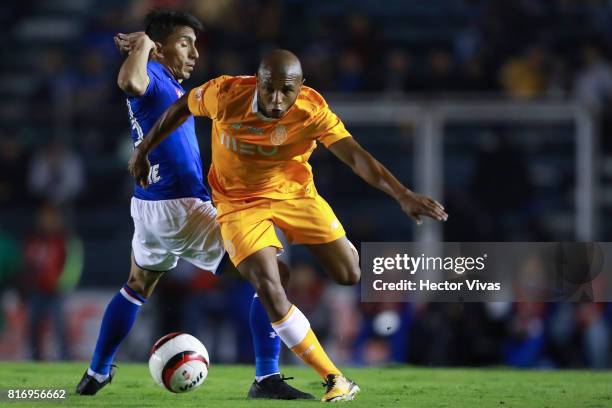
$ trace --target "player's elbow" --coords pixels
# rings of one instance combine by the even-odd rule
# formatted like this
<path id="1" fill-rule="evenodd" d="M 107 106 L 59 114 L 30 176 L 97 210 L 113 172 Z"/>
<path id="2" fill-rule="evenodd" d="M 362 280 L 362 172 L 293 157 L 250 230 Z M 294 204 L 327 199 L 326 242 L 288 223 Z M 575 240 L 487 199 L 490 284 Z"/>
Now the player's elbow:
<path id="1" fill-rule="evenodd" d="M 130 78 L 126 78 L 118 77 L 117 83 L 120 89 L 124 92 L 130 95 L 138 96 L 142 96 L 146 92 L 146 88 L 147 84 L 141 83 Z"/>

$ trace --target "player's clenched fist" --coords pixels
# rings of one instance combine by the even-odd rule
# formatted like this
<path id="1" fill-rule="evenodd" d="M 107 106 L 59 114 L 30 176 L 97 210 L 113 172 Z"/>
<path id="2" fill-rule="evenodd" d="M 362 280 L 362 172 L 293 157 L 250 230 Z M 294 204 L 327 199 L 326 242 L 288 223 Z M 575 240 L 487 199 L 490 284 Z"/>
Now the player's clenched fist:
<path id="1" fill-rule="evenodd" d="M 114 40 L 115 44 L 121 53 L 128 54 L 132 51 L 136 49 L 143 48 L 147 48 L 151 51 L 155 46 L 155 44 L 143 30 L 138 32 L 129 33 L 127 34 L 123 33 L 119 33 L 114 36 Z"/>
<path id="2" fill-rule="evenodd" d="M 128 170 L 130 174 L 134 177 L 136 183 L 143 188 L 147 188 L 148 184 L 148 177 L 150 170 L 150 163 L 148 159 L 147 154 L 140 149 L 136 148 L 133 152 L 131 157 L 128 163 Z"/>
<path id="3" fill-rule="evenodd" d="M 414 218 L 419 226 L 422 222 L 421 216 L 425 216 L 430 217 L 439 221 L 446 221 L 448 217 L 447 213 L 444 211 L 444 207 L 434 199 L 428 197 L 411 191 L 408 191 L 398 198 L 398 202 L 404 212 Z"/>

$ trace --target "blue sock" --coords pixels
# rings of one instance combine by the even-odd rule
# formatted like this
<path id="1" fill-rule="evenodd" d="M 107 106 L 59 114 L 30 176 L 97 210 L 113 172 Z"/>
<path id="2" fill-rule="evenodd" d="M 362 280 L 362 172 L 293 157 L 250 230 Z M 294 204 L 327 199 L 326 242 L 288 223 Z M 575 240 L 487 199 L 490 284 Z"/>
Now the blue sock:
<path id="1" fill-rule="evenodd" d="M 105 311 L 90 368 L 93 371 L 98 374 L 105 375 L 109 375 L 111 364 L 116 354 L 120 344 L 125 338 L 131 329 L 136 319 L 138 311 L 147 300 L 126 285 L 111 299 Z"/>
<path id="2" fill-rule="evenodd" d="M 250 312 L 250 325 L 255 355 L 256 371 L 256 377 L 260 377 L 278 373 L 280 372 L 278 365 L 281 343 L 281 339 L 273 329 L 266 312 L 258 297 L 255 295 L 252 301 Z"/>

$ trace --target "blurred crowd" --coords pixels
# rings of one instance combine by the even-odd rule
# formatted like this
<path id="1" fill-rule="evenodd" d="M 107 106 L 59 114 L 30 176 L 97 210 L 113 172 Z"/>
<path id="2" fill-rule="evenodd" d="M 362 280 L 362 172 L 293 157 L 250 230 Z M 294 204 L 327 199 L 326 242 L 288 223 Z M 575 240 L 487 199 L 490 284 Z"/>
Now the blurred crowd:
<path id="1" fill-rule="evenodd" d="M 325 94 L 374 94 L 384 98 L 507 98 L 515 100 L 574 100 L 602 117 L 603 135 L 607 131 L 612 82 L 612 3 L 602 0 L 439 0 L 424 2 L 403 2 L 272 0 L 228 0 L 206 1 L 168 0 L 92 1 L 81 10 L 76 2 L 29 1 L 8 1 L 0 7 L 0 18 L 6 28 L 0 73 L 4 77 L 0 97 L 0 290 L 17 288 L 28 310 L 31 356 L 40 359 L 37 329 L 46 315 L 53 319 L 63 359 L 71 354 L 64 335 L 63 299 L 76 287 L 116 289 L 127 275 L 131 226 L 127 209 L 132 187 L 124 167 L 131 148 L 125 100 L 116 85 L 116 74 L 122 59 L 111 39 L 116 32 L 141 31 L 144 15 L 154 7 L 190 9 L 207 27 L 197 42 L 201 55 L 187 90 L 219 74 L 252 74 L 262 53 L 277 46 L 293 50 L 303 61 L 306 83 Z M 308 256 L 294 258 L 290 298 L 307 314 L 320 335 L 341 360 L 358 364 L 401 362 L 434 365 L 508 364 L 521 367 L 611 367 L 612 308 L 605 304 L 360 304 L 358 290 L 334 287 Z M 472 176 L 458 184 L 449 183 L 445 198 L 451 218 L 445 232 L 446 240 L 549 240 L 562 239 L 538 221 L 549 207 L 565 200 L 572 188 L 572 170 L 557 166 L 559 187 L 552 200 L 538 200 L 534 178 L 529 175 L 528 163 L 517 158 L 550 150 L 550 145 L 520 147 L 511 141 L 514 133 L 503 127 L 481 131 L 489 141 L 471 145 Z M 229 271 L 221 280 L 189 271 L 169 276 L 156 295 L 159 333 L 178 329 L 193 332 L 226 325 L 236 343 L 238 361 L 250 362 L 247 315 L 251 289 Z M 363 210 L 376 207 L 382 197 L 376 192 L 363 193 L 362 184 L 332 185 L 327 179 L 348 175 L 329 156 L 314 157 L 317 181 L 325 198 L 339 204 L 338 212 L 355 241 L 408 240 L 409 221 L 398 223 L 393 212 L 379 211 L 375 222 L 363 218 Z M 206 136 L 208 123 L 198 121 L 198 134 Z M 497 180 L 512 180 L 506 189 L 498 189 Z M 201 137 L 205 161 L 210 149 Z M 445 172 L 458 174 L 450 161 Z M 62 24 L 44 24 L 58 17 Z M 604 151 L 611 150 L 603 137 Z"/>
<path id="2" fill-rule="evenodd" d="M 609 59 L 612 49 L 612 7 L 607 1 L 541 0 L 502 1 L 440 0 L 417 5 L 412 2 L 392 2 L 383 8 L 369 1 L 350 2 L 253 0 L 191 1 L 181 0 L 100 1 L 68 20 L 78 32 L 60 40 L 50 35 L 59 31 L 49 26 L 25 35 L 19 23 L 33 13 L 45 14 L 44 2 L 9 2 L 5 7 L 18 14 L 11 20 L 14 48 L 6 47 L 4 53 L 13 60 L 2 67 L 6 71 L 15 66 L 26 82 L 19 97 L 0 109 L 3 124 L 0 141 L 0 206 L 13 206 L 31 202 L 32 198 L 51 198 L 55 203 L 77 200 L 83 205 L 116 204 L 130 194 L 129 183 L 121 186 L 117 181 L 126 178 L 123 169 L 129 145 L 124 99 L 116 85 L 116 74 L 123 57 L 116 50 L 111 37 L 116 33 L 141 30 L 145 13 L 156 7 L 189 9 L 205 23 L 206 30 L 197 41 L 201 56 L 187 89 L 219 74 L 254 74 L 261 54 L 274 47 L 284 47 L 296 52 L 303 62 L 307 84 L 326 94 L 372 93 L 389 97 L 411 95 L 419 98 L 446 95 L 504 97 L 522 100 L 571 99 L 605 115 L 612 92 L 612 66 Z M 61 189 L 48 189 L 50 174 L 61 178 Z M 33 47 L 25 46 L 45 33 L 48 38 Z M 97 186 L 95 193 L 84 181 L 85 176 Z M 46 166 L 53 166 L 53 172 L 45 172 Z"/>

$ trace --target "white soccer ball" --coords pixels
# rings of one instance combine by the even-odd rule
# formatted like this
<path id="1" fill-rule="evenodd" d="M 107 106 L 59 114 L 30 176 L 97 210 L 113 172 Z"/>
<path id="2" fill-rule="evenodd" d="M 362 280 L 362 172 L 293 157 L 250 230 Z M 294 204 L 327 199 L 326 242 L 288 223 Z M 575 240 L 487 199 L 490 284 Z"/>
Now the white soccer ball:
<path id="1" fill-rule="evenodd" d="M 191 391 L 199 387 L 207 379 L 209 364 L 209 355 L 204 345 L 197 339 L 189 334 L 181 333 L 170 333 L 159 339 L 152 347 L 149 362 L 149 368 L 151 375 L 156 383 L 174 393 L 181 393 Z"/>

